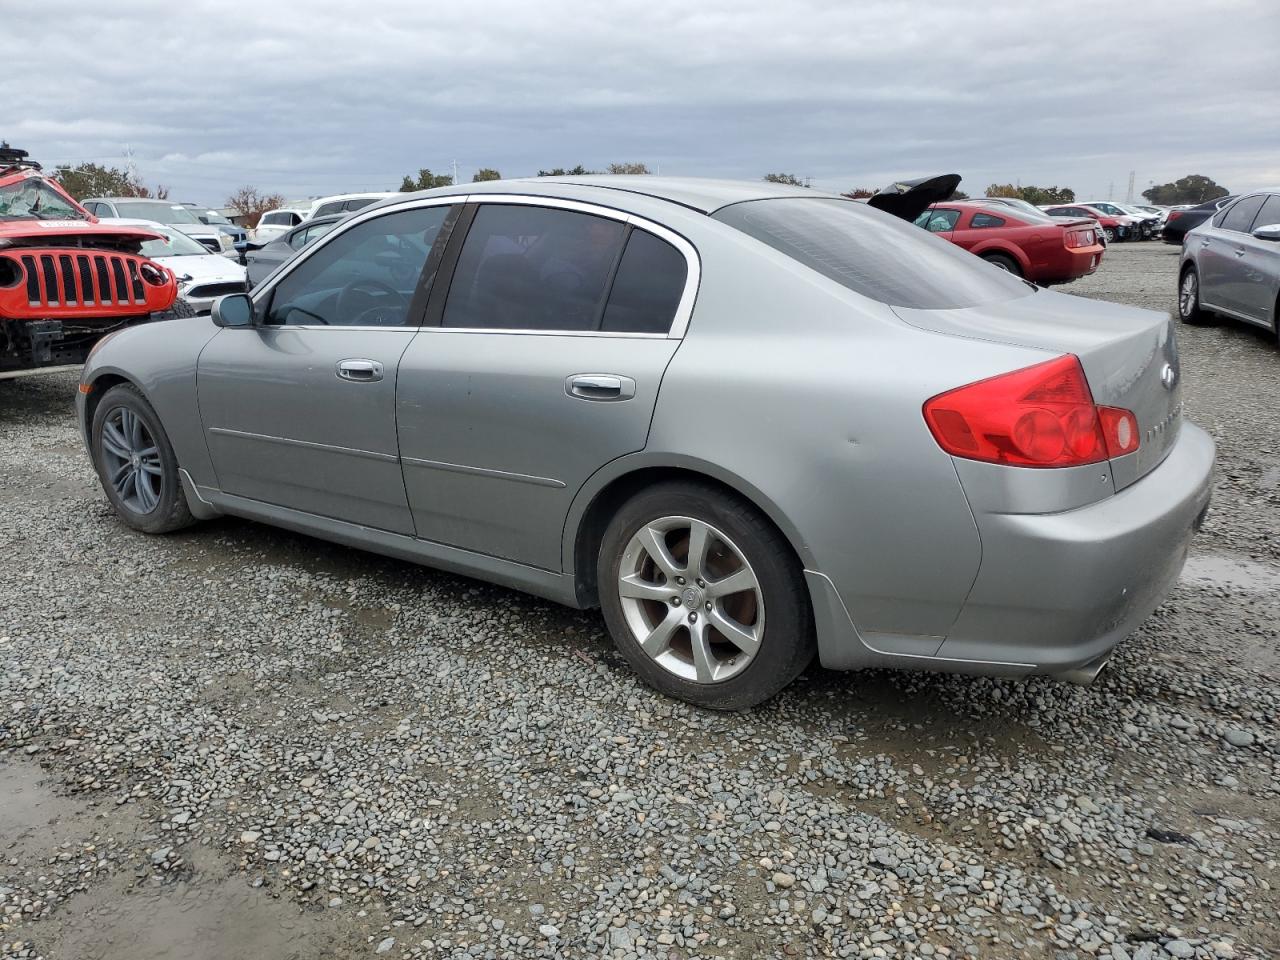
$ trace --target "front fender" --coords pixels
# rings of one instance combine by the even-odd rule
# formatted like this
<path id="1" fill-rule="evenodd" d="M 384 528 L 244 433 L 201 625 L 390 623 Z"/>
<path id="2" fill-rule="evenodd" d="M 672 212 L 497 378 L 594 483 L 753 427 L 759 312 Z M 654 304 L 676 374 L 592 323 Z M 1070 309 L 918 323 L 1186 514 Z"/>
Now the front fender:
<path id="1" fill-rule="evenodd" d="M 114 382 L 127 381 L 136 387 L 156 412 L 167 434 L 180 466 L 200 485 L 212 484 L 214 476 L 199 414 L 196 386 L 197 361 L 204 347 L 220 332 L 207 317 L 194 317 L 140 325 L 124 329 L 101 345 L 89 358 L 81 374 L 80 416 L 86 436 L 93 410 L 103 394 Z"/>

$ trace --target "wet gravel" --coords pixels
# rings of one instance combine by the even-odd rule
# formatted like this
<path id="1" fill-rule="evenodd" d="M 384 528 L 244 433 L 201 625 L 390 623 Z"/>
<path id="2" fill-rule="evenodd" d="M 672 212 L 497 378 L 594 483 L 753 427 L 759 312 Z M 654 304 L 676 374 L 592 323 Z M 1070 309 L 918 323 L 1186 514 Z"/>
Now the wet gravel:
<path id="1" fill-rule="evenodd" d="M 744 715 L 710 714 L 662 698 L 639 684 L 612 650 L 598 618 L 478 583 L 238 521 L 221 519 L 163 539 L 132 534 L 112 518 L 77 439 L 68 376 L 0 384 L 0 956 L 32 958 L 537 957 L 1262 957 L 1280 953 L 1279 871 L 1280 453 L 1272 399 L 1280 394 L 1280 353 L 1266 336 L 1227 324 L 1181 331 L 1188 415 L 1216 435 L 1220 459 L 1214 507 L 1181 583 L 1092 687 L 890 672 L 838 674 L 813 669 L 774 702 Z M 1172 310 L 1177 249 L 1154 243 L 1113 246 L 1099 272 L 1069 292 Z"/>

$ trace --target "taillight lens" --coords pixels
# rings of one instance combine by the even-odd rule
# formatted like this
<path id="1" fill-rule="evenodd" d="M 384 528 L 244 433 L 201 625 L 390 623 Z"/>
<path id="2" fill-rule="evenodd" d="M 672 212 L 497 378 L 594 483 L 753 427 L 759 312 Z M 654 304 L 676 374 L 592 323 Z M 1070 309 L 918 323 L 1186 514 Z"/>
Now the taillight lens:
<path id="1" fill-rule="evenodd" d="M 1166 223 L 1171 222 L 1179 218 L 1183 215 L 1182 211 L 1175 210 L 1169 212 L 1166 218 Z"/>
<path id="2" fill-rule="evenodd" d="M 1135 451 L 1140 443 L 1136 419 L 1130 411 L 1095 405 L 1080 362 L 1074 355 L 1065 355 L 1056 359 L 965 386 L 933 397 L 922 408 L 928 426 L 940 446 L 953 456 L 1007 465 L 1044 468 L 1068 467 L 1094 463 Z"/>

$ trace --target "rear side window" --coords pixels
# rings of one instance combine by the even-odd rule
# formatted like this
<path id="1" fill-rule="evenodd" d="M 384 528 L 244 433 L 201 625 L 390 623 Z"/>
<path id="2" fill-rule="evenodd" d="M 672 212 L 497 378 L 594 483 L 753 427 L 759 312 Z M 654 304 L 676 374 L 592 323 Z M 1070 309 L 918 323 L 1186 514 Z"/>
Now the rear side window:
<path id="1" fill-rule="evenodd" d="M 713 217 L 755 238 L 826 277 L 866 297 L 893 306 L 928 309 L 959 308 L 1029 296 L 1035 289 L 1006 272 L 992 270 L 978 258 L 940 237 L 932 236 L 907 222 L 858 202 L 825 198 L 783 198 L 735 203 L 716 212 Z"/>
<path id="2" fill-rule="evenodd" d="M 441 320 L 444 327 L 576 331 L 595 330 L 625 237 L 623 222 L 567 210 L 525 205 L 484 204 L 479 207 L 460 253 Z"/>
<path id="3" fill-rule="evenodd" d="M 375 202 L 375 198 L 358 198 L 349 200 L 345 204 L 345 211 L 355 211 L 370 205 Z"/>
<path id="4" fill-rule="evenodd" d="M 975 213 L 971 219 L 970 226 L 975 229 L 1004 226 L 1006 221 L 999 217 L 983 213 Z"/>
<path id="5" fill-rule="evenodd" d="M 669 331 L 686 283 L 687 265 L 684 255 L 669 243 L 643 230 L 635 229 L 631 233 L 611 288 L 601 327 L 603 331 L 665 334 Z"/>
<path id="6" fill-rule="evenodd" d="M 1223 216 L 1219 225 L 1223 229 L 1248 233 L 1255 217 L 1260 210 L 1267 195 L 1260 194 L 1243 198 L 1228 208 Z"/>
<path id="7" fill-rule="evenodd" d="M 343 201 L 334 201 L 320 205 L 316 210 L 312 217 L 317 217 L 330 215 L 343 212 Z"/>

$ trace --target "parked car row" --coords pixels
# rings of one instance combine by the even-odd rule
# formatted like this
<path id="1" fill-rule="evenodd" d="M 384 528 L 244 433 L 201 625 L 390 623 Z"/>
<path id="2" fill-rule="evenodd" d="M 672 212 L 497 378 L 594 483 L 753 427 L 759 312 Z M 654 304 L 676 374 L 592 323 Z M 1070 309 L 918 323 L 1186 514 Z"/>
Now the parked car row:
<path id="1" fill-rule="evenodd" d="M 373 193 L 343 194 L 319 198 L 306 208 L 293 207 L 272 209 L 262 214 L 250 239 L 255 243 L 264 244 L 275 239 L 303 222 L 322 217 L 349 214 L 388 197 L 396 196 L 396 192 L 375 192 Z"/>

